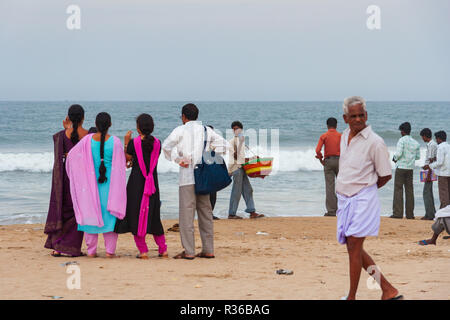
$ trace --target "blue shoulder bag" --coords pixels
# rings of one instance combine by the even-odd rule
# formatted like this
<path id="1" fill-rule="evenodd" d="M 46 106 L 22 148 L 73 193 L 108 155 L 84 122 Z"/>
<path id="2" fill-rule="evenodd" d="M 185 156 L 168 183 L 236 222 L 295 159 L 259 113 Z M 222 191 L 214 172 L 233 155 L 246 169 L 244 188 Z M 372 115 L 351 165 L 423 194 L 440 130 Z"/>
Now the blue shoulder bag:
<path id="1" fill-rule="evenodd" d="M 228 186 L 232 181 L 230 177 L 225 163 L 222 157 L 218 155 L 216 157 L 215 151 L 206 151 L 207 137 L 207 130 L 204 126 L 205 139 L 204 137 L 204 145 L 201 164 L 197 164 L 194 169 L 195 187 L 195 194 L 210 194 L 221 190 Z"/>

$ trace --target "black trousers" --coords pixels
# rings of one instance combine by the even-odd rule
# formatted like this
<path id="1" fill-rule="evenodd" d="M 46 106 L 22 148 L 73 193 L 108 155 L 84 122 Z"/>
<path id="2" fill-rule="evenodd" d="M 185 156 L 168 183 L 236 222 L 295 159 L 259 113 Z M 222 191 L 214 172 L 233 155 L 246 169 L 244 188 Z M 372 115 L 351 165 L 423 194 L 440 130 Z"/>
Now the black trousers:
<path id="1" fill-rule="evenodd" d="M 217 193 L 215 192 L 210 194 L 210 200 L 212 209 L 213 211 L 216 203 Z"/>

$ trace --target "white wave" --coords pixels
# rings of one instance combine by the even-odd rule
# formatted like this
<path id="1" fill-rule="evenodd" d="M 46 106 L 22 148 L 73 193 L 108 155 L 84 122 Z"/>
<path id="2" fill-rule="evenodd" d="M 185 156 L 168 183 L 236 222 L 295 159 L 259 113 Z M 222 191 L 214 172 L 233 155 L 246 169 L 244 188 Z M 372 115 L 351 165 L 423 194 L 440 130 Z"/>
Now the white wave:
<path id="1" fill-rule="evenodd" d="M 318 171 L 322 171 L 323 167 L 315 157 L 315 149 L 302 147 L 297 150 L 293 149 L 282 149 L 275 153 L 263 152 L 258 153 L 262 156 L 270 156 L 274 157 L 273 172 Z M 53 166 L 53 152 L 44 152 L 42 153 L 0 153 L 0 172 L 6 172 L 21 171 L 37 173 L 51 173 Z M 161 173 L 180 171 L 178 165 L 165 159 L 161 153 L 158 165 L 158 171 Z M 426 153 L 426 149 L 421 149 L 421 159 L 416 162 L 416 167 L 422 167 Z M 396 148 L 389 148 L 391 160 Z M 228 154 L 223 158 L 228 159 Z M 396 165 L 392 162 L 393 169 Z"/>

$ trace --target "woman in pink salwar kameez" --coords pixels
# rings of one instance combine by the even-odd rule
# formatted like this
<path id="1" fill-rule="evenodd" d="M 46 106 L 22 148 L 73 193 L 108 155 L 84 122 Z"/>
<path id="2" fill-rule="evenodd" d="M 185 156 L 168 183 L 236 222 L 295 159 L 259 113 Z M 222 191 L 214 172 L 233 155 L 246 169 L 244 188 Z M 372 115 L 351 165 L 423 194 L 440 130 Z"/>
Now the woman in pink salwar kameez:
<path id="1" fill-rule="evenodd" d="M 160 206 L 161 204 L 159 190 L 157 170 L 157 164 L 161 149 L 161 145 L 160 141 L 152 136 L 154 125 L 152 117 L 147 114 L 142 114 L 136 119 L 139 136 L 131 140 L 131 131 L 129 131 L 125 137 L 125 147 L 127 160 L 132 162 L 132 169 L 127 186 L 127 206 L 125 219 L 116 222 L 115 233 L 125 233 L 130 232 L 134 235 L 134 239 L 139 252 L 137 258 L 144 259 L 148 259 L 147 253 L 149 251 L 145 241 L 146 234 L 152 234 L 155 241 L 158 247 L 159 257 L 163 258 L 168 257 L 163 227 L 160 218 Z"/>

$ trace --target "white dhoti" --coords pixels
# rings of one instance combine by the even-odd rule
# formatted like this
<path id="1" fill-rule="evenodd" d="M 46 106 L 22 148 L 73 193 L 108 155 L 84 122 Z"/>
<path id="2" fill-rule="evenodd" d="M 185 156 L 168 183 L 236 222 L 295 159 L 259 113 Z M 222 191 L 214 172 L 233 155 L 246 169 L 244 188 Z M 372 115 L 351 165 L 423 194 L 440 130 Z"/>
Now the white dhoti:
<path id="1" fill-rule="evenodd" d="M 381 209 L 377 191 L 378 189 L 376 184 L 365 188 L 358 192 L 355 196 L 349 197 L 339 194 L 337 194 L 338 201 L 337 220 L 337 240 L 342 244 L 346 244 L 346 238 L 350 236 L 357 237 L 377 236 L 378 234 L 380 223 L 380 215 Z"/>

